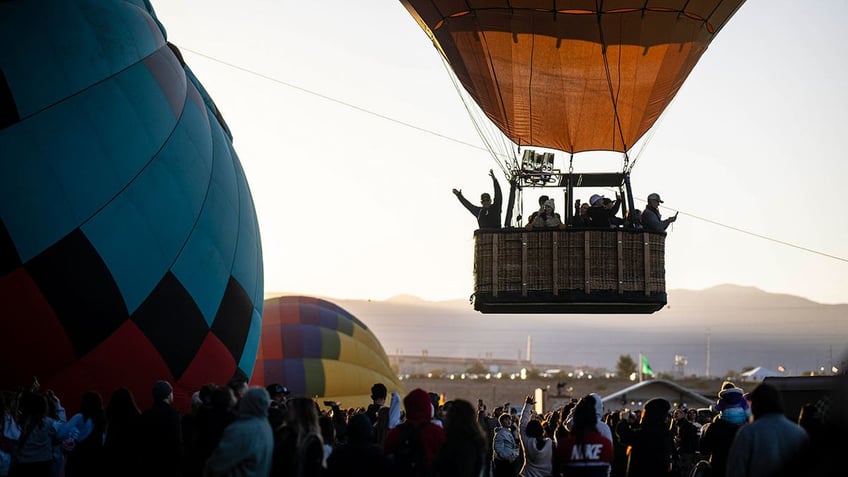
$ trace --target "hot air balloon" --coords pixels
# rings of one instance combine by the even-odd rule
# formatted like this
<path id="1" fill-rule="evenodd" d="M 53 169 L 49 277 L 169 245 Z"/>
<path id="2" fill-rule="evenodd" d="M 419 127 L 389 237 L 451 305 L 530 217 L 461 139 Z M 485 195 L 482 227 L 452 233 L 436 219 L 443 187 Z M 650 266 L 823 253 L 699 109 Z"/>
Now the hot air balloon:
<path id="1" fill-rule="evenodd" d="M 0 70 L 0 363 L 0 388 L 9 389 L 29 384 L 34 377 L 72 406 L 86 390 L 97 390 L 106 397 L 119 386 L 129 386 L 142 407 L 150 403 L 153 382 L 163 379 L 174 384 L 176 403 L 186 406 L 192 392 L 207 382 L 225 383 L 235 375 L 251 375 L 258 345 L 263 295 L 262 252 L 253 201 L 229 131 L 217 107 L 184 62 L 176 47 L 166 42 L 165 31 L 147 0 L 55 0 L 40 2 L 0 2 Z"/>
<path id="2" fill-rule="evenodd" d="M 651 313 L 665 306 L 664 233 L 626 230 L 580 230 L 571 223 L 575 187 L 612 187 L 622 196 L 622 221 L 635 207 L 630 175 L 638 149 L 710 43 L 745 0 L 615 0 L 499 1 L 401 0 L 442 56 L 489 150 L 512 185 L 505 227 L 521 226 L 521 189 L 529 187 L 553 187 L 563 190 L 565 231 L 489 230 L 475 232 L 475 309 L 485 313 Z M 573 165 L 577 153 L 594 158 L 599 150 L 621 154 L 621 171 L 575 172 Z M 512 217 L 516 194 L 518 204 L 515 224 Z"/>
<path id="3" fill-rule="evenodd" d="M 403 394 L 403 388 L 391 366 L 380 342 L 364 323 L 336 304 L 319 298 L 299 296 L 283 296 L 266 300 L 264 306 L 261 339 L 252 383 L 263 386 L 275 383 L 285 385 L 294 396 L 318 397 L 322 400 L 339 402 L 346 407 L 366 406 L 371 403 L 370 390 L 374 383 L 383 383 L 390 392 L 396 391 Z"/>

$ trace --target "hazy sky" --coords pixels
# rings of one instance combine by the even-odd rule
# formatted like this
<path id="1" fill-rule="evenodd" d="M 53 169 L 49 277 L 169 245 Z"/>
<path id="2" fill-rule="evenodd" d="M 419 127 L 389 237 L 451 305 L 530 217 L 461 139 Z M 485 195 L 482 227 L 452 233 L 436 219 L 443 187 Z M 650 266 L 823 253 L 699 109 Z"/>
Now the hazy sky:
<path id="1" fill-rule="evenodd" d="M 436 50 L 398 0 L 294 1 L 154 0 L 154 6 L 170 37 L 218 105 L 230 127 L 254 197 L 262 233 L 266 292 L 292 292 L 349 298 L 382 298 L 410 293 L 431 300 L 466 298 L 472 291 L 473 232 L 477 221 L 455 200 L 450 188 L 461 188 L 472 200 L 492 188 L 486 171 L 495 166 L 478 137 Z M 638 199 L 659 191 L 665 200 L 665 213 L 682 212 L 666 242 L 667 288 L 699 289 L 725 283 L 755 286 L 767 291 L 795 294 L 826 303 L 848 303 L 848 223 L 844 204 L 848 174 L 844 118 L 848 108 L 848 2 L 829 0 L 748 0 L 712 43 L 662 119 L 633 171 L 632 182 Z M 717 226 L 703 218 L 838 257 L 828 258 Z M 578 157 L 574 167 L 585 172 L 596 168 Z M 538 194 L 527 193 L 528 205 Z"/>

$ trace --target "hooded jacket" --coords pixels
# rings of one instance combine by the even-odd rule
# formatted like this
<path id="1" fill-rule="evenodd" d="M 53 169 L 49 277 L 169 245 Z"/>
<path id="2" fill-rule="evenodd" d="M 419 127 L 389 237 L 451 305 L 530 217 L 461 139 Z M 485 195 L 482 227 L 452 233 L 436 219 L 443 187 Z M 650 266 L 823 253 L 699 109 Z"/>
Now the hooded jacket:
<path id="1" fill-rule="evenodd" d="M 266 390 L 262 388 L 250 388 L 240 400 L 237 420 L 226 427 L 218 446 L 207 461 L 204 475 L 208 477 L 213 476 L 231 476 L 235 477 L 268 476 L 271 470 L 273 447 L 273 434 L 267 418 L 270 398 Z"/>
<path id="2" fill-rule="evenodd" d="M 602 398 L 596 393 L 589 393 L 594 399 L 595 414 L 597 419 L 596 426 L 597 431 L 604 437 L 613 442 L 612 432 L 609 426 L 601 420 L 603 415 L 603 407 Z M 573 420 L 575 408 L 572 408 L 569 412 L 566 421 L 566 427 L 569 433 L 572 429 Z"/>
<path id="3" fill-rule="evenodd" d="M 384 444 L 384 451 L 386 455 L 392 454 L 399 448 L 401 432 L 404 426 L 413 426 L 419 430 L 422 443 L 423 443 L 428 467 L 432 468 L 436 454 L 445 441 L 445 432 L 443 428 L 430 422 L 433 416 L 433 408 L 428 392 L 418 388 L 410 392 L 403 400 L 406 413 L 406 422 L 390 430 Z"/>

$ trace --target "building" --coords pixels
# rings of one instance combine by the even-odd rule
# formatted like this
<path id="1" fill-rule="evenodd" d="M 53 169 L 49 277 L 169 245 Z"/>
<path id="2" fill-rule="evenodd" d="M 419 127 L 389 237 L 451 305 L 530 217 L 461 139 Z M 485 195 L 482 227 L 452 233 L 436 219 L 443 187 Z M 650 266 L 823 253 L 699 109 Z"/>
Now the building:
<path id="1" fill-rule="evenodd" d="M 604 410 L 613 411 L 627 408 L 633 410 L 641 409 L 645 402 L 652 398 L 663 398 L 667 400 L 674 406 L 693 408 L 706 407 L 714 403 L 713 399 L 708 398 L 694 391 L 667 380 L 659 379 L 653 379 L 640 382 L 603 397 Z"/>

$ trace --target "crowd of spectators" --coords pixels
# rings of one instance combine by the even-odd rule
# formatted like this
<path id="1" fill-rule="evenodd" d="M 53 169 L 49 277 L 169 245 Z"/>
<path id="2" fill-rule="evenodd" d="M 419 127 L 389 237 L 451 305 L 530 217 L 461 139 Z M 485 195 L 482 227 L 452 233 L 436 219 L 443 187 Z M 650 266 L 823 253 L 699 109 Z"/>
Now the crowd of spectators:
<path id="1" fill-rule="evenodd" d="M 828 417 L 809 405 L 800 425 L 784 417 L 779 391 L 764 383 L 747 395 L 731 383 L 723 384 L 711 419 L 691 409 L 675 408 L 661 397 L 648 400 L 638 414 L 627 409 L 604 412 L 601 397 L 591 393 L 560 408 L 537 414 L 535 400 L 529 395 L 519 409 L 505 405 L 489 410 L 481 399 L 475 406 L 463 399 L 442 402 L 438 395 L 415 388 L 402 399 L 379 382 L 371 388 L 372 404 L 366 408 L 343 408 L 341 403 L 325 400 L 323 410 L 313 398 L 290 395 L 285 386 L 249 387 L 245 381 L 205 386 L 193 395 L 191 412 L 181 415 L 173 405 L 173 389 L 167 381 L 152 384 L 153 406 L 140 410 L 126 387 L 113 392 L 105 406 L 98 392 L 86 392 L 79 412 L 68 418 L 57 395 L 32 389 L 3 393 L 0 402 L 3 420 L 0 448 L 0 475 L 53 477 L 100 476 L 369 476 L 568 477 L 573 476 L 676 477 L 712 475 L 717 477 L 807 475 L 806 469 L 828 477 L 836 457 L 821 456 L 828 443 Z"/>

